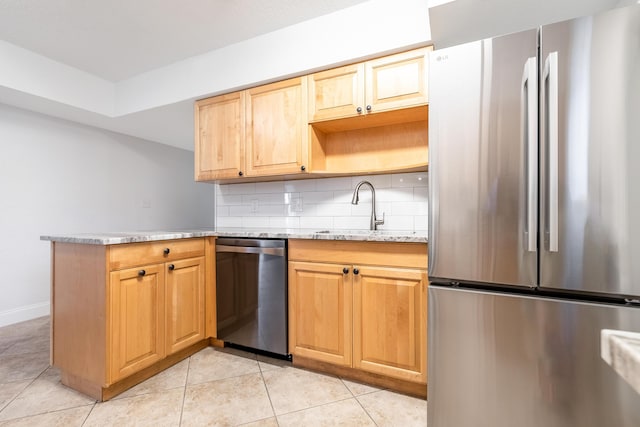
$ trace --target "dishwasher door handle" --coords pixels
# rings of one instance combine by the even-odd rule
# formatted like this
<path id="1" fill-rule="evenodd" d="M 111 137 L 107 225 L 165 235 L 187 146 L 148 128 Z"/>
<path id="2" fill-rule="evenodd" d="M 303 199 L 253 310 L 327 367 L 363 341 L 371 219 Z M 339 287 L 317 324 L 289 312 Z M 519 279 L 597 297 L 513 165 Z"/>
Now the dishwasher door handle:
<path id="1" fill-rule="evenodd" d="M 285 248 L 276 248 L 254 247 L 238 246 L 234 246 L 216 245 L 216 252 L 232 252 L 237 253 L 260 254 L 264 254 L 278 256 L 285 256 Z"/>

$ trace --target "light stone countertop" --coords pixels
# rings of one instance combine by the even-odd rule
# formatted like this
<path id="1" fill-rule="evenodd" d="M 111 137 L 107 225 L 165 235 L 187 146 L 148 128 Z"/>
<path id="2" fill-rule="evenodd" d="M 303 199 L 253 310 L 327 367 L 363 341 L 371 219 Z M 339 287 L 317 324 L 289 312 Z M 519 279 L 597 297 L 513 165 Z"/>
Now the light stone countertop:
<path id="1" fill-rule="evenodd" d="M 604 329 L 601 332 L 601 357 L 624 379 L 633 387 L 636 392 L 640 393 L 640 333 L 616 330 Z"/>
<path id="2" fill-rule="evenodd" d="M 220 237 L 262 238 L 334 240 L 384 242 L 419 243 L 427 243 L 427 231 L 417 232 L 408 231 L 366 230 L 323 230 L 301 229 L 261 229 L 239 228 L 219 228 L 217 229 L 196 229 L 171 231 L 167 230 L 92 233 L 44 235 L 40 236 L 41 240 L 56 242 L 101 245 L 108 245 L 141 242 L 215 236 Z"/>

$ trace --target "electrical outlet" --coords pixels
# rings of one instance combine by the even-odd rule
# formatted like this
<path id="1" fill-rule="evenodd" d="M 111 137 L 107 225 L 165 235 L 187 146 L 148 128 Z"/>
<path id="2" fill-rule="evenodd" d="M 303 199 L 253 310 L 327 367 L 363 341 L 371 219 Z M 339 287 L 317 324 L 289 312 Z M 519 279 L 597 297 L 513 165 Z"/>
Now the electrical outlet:
<path id="1" fill-rule="evenodd" d="M 300 195 L 292 195 L 290 204 L 292 213 L 293 212 L 297 212 L 298 213 L 303 211 L 303 207 L 302 196 Z"/>

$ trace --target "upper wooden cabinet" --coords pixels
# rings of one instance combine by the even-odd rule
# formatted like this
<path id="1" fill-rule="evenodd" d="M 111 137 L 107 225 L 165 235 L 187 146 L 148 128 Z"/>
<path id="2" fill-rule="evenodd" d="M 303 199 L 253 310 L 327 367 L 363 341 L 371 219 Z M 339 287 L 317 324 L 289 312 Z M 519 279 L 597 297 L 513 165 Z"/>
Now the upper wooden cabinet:
<path id="1" fill-rule="evenodd" d="M 195 180 L 200 181 L 227 181 L 241 178 L 248 181 L 267 180 L 277 177 L 300 177 L 304 174 L 337 175 L 422 171 L 428 168 L 428 83 L 427 56 L 431 46 L 384 57 L 198 101 L 195 106 Z"/>
<path id="2" fill-rule="evenodd" d="M 244 143 L 245 137 L 244 92 L 236 92 L 199 101 L 195 103 L 195 181 L 204 181 L 237 177 L 244 167 Z"/>
<path id="3" fill-rule="evenodd" d="M 364 63 L 345 66 L 316 73 L 308 76 L 309 84 L 309 122 L 346 117 L 362 114 L 364 102 Z"/>
<path id="4" fill-rule="evenodd" d="M 403 172 L 426 170 L 428 163 L 428 83 L 427 56 L 432 47 L 426 47 L 309 75 L 309 112 L 310 152 L 309 165 L 313 173 L 336 174 L 356 174 Z"/>
<path id="5" fill-rule="evenodd" d="M 254 176 L 292 174 L 306 171 L 308 138 L 306 102 L 307 84 L 306 78 L 296 78 L 250 89 L 246 91 L 246 143 L 245 147 L 246 177 Z"/>
<path id="6" fill-rule="evenodd" d="M 431 48 L 422 48 L 368 61 L 363 63 L 350 65 L 316 73 L 309 76 L 309 122 L 313 122 L 374 114 L 386 111 L 423 105 L 428 102 L 428 90 L 427 55 Z"/>
<path id="7" fill-rule="evenodd" d="M 195 180 L 206 181 L 245 177 L 249 178 L 254 177 L 302 173 L 306 171 L 308 139 L 307 116 L 307 77 L 299 77 L 238 92 L 197 101 L 195 107 Z"/>

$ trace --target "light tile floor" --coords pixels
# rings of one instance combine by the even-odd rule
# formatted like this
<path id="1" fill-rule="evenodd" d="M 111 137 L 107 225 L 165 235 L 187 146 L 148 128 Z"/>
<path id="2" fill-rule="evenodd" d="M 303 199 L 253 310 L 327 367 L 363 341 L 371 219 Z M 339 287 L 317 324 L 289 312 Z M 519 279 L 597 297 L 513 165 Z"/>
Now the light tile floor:
<path id="1" fill-rule="evenodd" d="M 62 385 L 57 369 L 49 366 L 49 318 L 45 317 L 0 328 L 0 426 L 86 426 L 336 426 L 427 426 L 427 401 L 327 375 L 323 375 L 292 367 L 290 363 L 232 349 L 207 348 L 107 402 L 99 403 Z"/>

